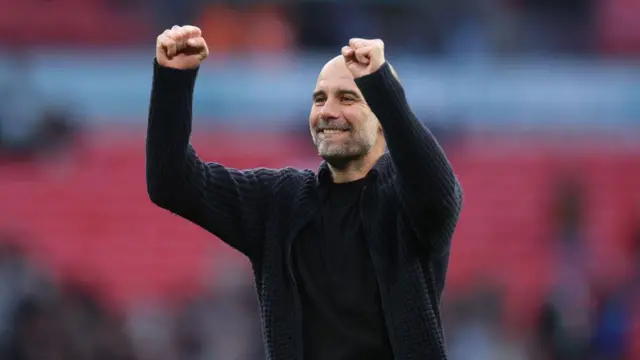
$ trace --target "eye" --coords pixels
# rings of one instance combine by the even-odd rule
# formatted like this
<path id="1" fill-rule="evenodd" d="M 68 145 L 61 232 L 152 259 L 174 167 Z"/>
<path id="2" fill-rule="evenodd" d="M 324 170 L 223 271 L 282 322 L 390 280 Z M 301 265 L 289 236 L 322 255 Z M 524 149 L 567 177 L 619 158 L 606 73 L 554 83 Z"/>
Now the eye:
<path id="1" fill-rule="evenodd" d="M 341 100 L 342 103 L 350 104 L 355 102 L 358 100 L 355 97 L 351 96 L 343 96 Z"/>
<path id="2" fill-rule="evenodd" d="M 327 100 L 323 97 L 318 97 L 314 99 L 314 104 L 317 105 L 323 105 L 326 101 Z"/>

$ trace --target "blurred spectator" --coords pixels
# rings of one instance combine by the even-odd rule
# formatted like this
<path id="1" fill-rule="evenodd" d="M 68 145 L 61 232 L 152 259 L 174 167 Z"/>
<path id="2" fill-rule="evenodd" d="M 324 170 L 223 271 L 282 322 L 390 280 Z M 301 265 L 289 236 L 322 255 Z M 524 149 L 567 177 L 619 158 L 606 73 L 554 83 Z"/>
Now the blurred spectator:
<path id="1" fill-rule="evenodd" d="M 224 360 L 258 360 L 264 358 L 263 347 L 259 322 L 258 305 L 254 286 L 248 273 L 243 263 L 223 262 L 222 268 L 218 270 L 219 278 L 214 282 L 210 284 L 204 294 L 187 304 L 179 316 L 179 325 L 178 332 L 183 358 L 194 359 L 206 359 L 210 358 Z"/>
<path id="2" fill-rule="evenodd" d="M 34 270 L 27 262 L 17 244 L 20 240 L 16 234 L 4 232 L 0 234 L 0 283 L 3 283 L 0 287 L 0 341 L 2 352 L 5 353 L 10 345 L 10 338 L 12 331 L 13 318 L 21 303 L 33 290 L 36 275 Z"/>
<path id="3" fill-rule="evenodd" d="M 547 350 L 549 359 L 561 359 L 565 360 L 584 359 L 589 353 L 589 346 L 592 333 L 594 296 L 587 266 L 590 257 L 583 238 L 583 227 L 584 195 L 583 186 L 578 177 L 570 175 L 559 180 L 556 197 L 556 211 L 557 223 L 555 232 L 557 244 L 554 253 L 557 257 L 552 266 L 556 271 L 551 292 L 542 307 L 539 332 L 542 348 Z"/>
<path id="4" fill-rule="evenodd" d="M 593 341 L 590 348 L 590 355 L 593 359 L 620 360 L 624 360 L 630 345 L 630 340 L 626 335 L 631 333 L 631 327 L 633 326 L 632 297 L 633 289 L 625 286 L 621 287 L 618 284 L 615 288 L 604 290 L 598 300 L 598 304 L 594 326 Z"/>
<path id="5" fill-rule="evenodd" d="M 3 285 L 0 289 L 0 322 L 1 358 L 9 360 L 36 360 L 57 359 L 82 360 L 86 359 L 123 360 L 133 360 L 127 338 L 115 318 L 109 316 L 94 298 L 94 292 L 76 284 L 65 285 L 52 283 L 46 273 L 42 273 L 31 264 L 17 246 L 17 241 L 24 241 L 11 233 L 3 233 L 0 243 L 0 277 Z"/>
<path id="6" fill-rule="evenodd" d="M 190 356 L 186 353 L 179 353 L 174 343 L 173 334 L 175 327 L 174 320 L 170 310 L 160 304 L 151 302 L 145 302 L 129 310 L 127 317 L 126 329 L 132 343 L 136 358 L 140 360 L 176 360 L 181 359 L 190 360 L 199 358 Z"/>
<path id="7" fill-rule="evenodd" d="M 633 338 L 636 315 L 640 307 L 640 213 L 636 208 L 631 217 L 634 221 L 630 232 L 631 238 L 628 249 L 630 253 L 632 273 L 630 277 L 619 282 L 617 281 L 602 285 L 599 294 L 595 332 L 591 352 L 595 359 L 620 360 L 630 359 L 629 351 L 637 340 Z"/>
<path id="8" fill-rule="evenodd" d="M 584 242 L 583 213 L 585 209 L 585 196 L 583 183 L 579 179 L 579 175 L 575 174 L 571 171 L 567 171 L 569 174 L 563 176 L 558 180 L 556 191 L 555 214 L 556 224 L 555 233 L 557 237 L 558 243 L 566 256 L 572 256 L 577 252 L 585 251 Z M 583 259 L 580 254 L 575 256 L 576 259 Z"/>
<path id="9" fill-rule="evenodd" d="M 493 286 L 479 281 L 473 286 L 468 294 L 454 305 L 451 310 L 454 319 L 451 327 L 447 327 L 447 338 L 451 359 L 456 360 L 472 359 L 483 360 L 522 360 L 527 359 L 526 350 L 517 339 L 509 338 L 503 325 L 501 310 L 503 306 L 500 292 Z"/>
<path id="10" fill-rule="evenodd" d="M 0 154 L 6 154 L 12 157 L 26 158 L 58 150 L 67 146 L 76 132 L 78 125 L 68 108 L 51 102 L 41 94 L 33 82 L 29 64 L 29 53 L 18 51 L 11 58 L 11 77 L 4 82 L 0 84 Z"/>

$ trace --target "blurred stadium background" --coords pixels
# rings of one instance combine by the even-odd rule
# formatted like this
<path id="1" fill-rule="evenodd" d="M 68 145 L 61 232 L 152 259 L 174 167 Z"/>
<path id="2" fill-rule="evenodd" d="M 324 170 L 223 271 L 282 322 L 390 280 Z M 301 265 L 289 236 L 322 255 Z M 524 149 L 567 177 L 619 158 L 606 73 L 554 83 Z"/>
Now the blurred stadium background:
<path id="1" fill-rule="evenodd" d="M 194 143 L 203 158 L 238 168 L 296 166 L 315 168 L 319 162 L 308 139 L 307 119 L 312 88 L 319 69 L 351 37 L 382 37 L 414 108 L 444 144 L 466 191 L 466 203 L 454 242 L 444 306 L 447 337 L 452 359 L 496 360 L 541 359 L 640 359 L 640 13 L 639 0 L 597 0 L 297 1 L 281 2 L 190 0 L 0 0 L 0 321 L 0 359 L 260 360 L 262 345 L 250 269 L 244 259 L 204 231 L 152 205 L 147 198 L 144 173 L 144 141 L 155 35 L 174 24 L 200 25 L 213 53 L 202 68 L 197 87 Z"/>

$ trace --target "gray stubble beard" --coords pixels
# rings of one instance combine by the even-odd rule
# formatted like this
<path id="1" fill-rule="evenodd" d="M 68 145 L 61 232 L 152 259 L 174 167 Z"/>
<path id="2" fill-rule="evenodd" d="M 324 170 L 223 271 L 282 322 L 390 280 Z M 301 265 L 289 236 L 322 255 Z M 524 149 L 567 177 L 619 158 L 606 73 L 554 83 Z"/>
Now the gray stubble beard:
<path id="1" fill-rule="evenodd" d="M 320 156 L 331 165 L 335 168 L 340 169 L 344 169 L 352 162 L 363 158 L 370 151 L 374 144 L 368 144 L 365 136 L 357 136 L 365 134 L 357 134 L 354 136 L 350 136 L 349 141 L 345 144 L 330 147 L 315 137 L 313 140 Z"/>

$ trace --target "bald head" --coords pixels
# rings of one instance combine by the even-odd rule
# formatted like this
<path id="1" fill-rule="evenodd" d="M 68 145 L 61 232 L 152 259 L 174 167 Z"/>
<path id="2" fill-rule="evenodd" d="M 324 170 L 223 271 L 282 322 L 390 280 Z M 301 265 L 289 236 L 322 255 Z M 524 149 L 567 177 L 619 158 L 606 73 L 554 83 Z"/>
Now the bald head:
<path id="1" fill-rule="evenodd" d="M 338 78 L 349 79 L 353 80 L 353 76 L 347 67 L 344 57 L 342 55 L 338 55 L 327 62 L 323 67 L 320 72 L 318 77 L 318 81 L 329 78 Z"/>
<path id="2" fill-rule="evenodd" d="M 337 55 L 326 63 L 324 67 L 331 66 L 343 66 L 346 70 L 346 62 L 343 56 L 341 55 Z"/>

